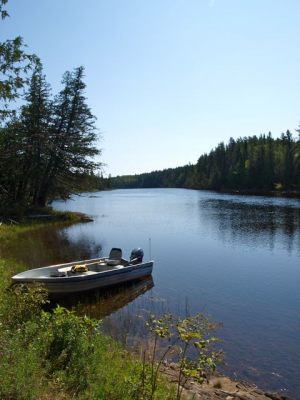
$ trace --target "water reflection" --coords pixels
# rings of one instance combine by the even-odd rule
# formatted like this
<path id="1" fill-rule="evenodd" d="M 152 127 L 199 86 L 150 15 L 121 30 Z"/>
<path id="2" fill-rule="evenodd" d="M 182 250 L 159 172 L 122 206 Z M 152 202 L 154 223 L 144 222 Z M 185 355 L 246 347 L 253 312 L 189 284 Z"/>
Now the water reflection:
<path id="1" fill-rule="evenodd" d="M 280 236 L 281 245 L 284 244 L 284 248 L 290 253 L 294 250 L 300 251 L 300 208 L 288 206 L 280 206 L 272 204 L 264 203 L 259 204 L 255 203 L 216 198 L 209 199 L 199 199 L 199 210 L 201 218 L 211 227 L 217 227 L 218 237 L 226 242 L 242 244 L 253 247 L 267 247 L 272 250 Z"/>
<path id="2" fill-rule="evenodd" d="M 116 312 L 123 307 L 124 307 L 154 287 L 154 282 L 152 276 L 148 276 L 143 279 L 120 285 L 103 290 L 103 289 L 70 296 L 59 300 L 59 304 L 75 311 L 80 315 L 87 315 L 92 318 L 101 319 Z"/>
<path id="3" fill-rule="evenodd" d="M 87 315 L 92 318 L 102 321 L 100 327 L 101 330 L 126 346 L 132 346 L 143 343 L 143 339 L 147 333 L 145 326 L 145 320 L 148 319 L 148 310 L 154 310 L 153 304 L 158 300 L 153 298 L 149 293 L 154 286 L 153 276 L 149 276 L 142 279 L 103 290 L 94 291 L 80 294 L 63 299 L 59 299 L 59 304 L 73 311 L 82 316 Z M 143 295 L 148 291 L 148 296 Z M 55 301 L 51 303 L 55 306 Z M 150 306 L 149 302 L 153 303 Z"/>
<path id="4" fill-rule="evenodd" d="M 86 259 L 97 257 L 101 255 L 102 248 L 101 244 L 97 243 L 82 235 L 78 236 L 75 240 L 69 238 L 66 228 L 60 226 L 50 227 L 42 228 L 26 233 L 20 234 L 17 241 L 13 241 L 1 244 L 0 249 L 0 257 L 8 258 L 12 257 L 18 261 L 26 265 L 26 268 L 34 268 L 49 265 L 68 262 L 75 260 Z"/>

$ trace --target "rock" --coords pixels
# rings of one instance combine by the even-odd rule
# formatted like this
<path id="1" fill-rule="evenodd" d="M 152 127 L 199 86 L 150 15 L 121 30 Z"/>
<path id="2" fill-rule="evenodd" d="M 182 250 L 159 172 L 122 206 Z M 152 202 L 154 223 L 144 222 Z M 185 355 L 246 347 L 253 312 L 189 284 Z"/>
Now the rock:
<path id="1" fill-rule="evenodd" d="M 185 400 L 252 400 L 292 400 L 292 399 L 278 393 L 270 393 L 260 390 L 256 385 L 243 381 L 236 381 L 228 377 L 220 375 L 216 375 L 209 377 L 209 381 L 201 384 L 189 378 L 185 384 L 184 383 L 183 398 Z M 165 364 L 161 367 L 160 371 L 168 380 L 176 385 L 178 378 L 179 367 L 177 363 L 171 363 L 169 364 Z"/>

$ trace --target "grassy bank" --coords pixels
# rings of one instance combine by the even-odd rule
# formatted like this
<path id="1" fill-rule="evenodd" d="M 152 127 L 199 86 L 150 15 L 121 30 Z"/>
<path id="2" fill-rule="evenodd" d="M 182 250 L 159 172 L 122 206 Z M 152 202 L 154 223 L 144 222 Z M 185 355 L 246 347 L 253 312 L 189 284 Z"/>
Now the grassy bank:
<path id="1" fill-rule="evenodd" d="M 13 260 L 0 259 L 0 339 L 1 343 L 0 358 L 0 399 L 73 399 L 149 399 L 151 389 L 146 378 L 150 376 L 150 367 L 122 348 L 117 342 L 102 334 L 99 328 L 100 321 L 94 321 L 86 317 L 80 317 L 59 306 L 47 313 L 47 294 L 41 286 L 33 285 L 29 287 L 21 285 L 11 286 L 10 278 L 12 274 L 22 270 L 27 267 Z M 1 224 L 0 229 L 0 240 L 17 241 L 20 234 L 45 226 L 40 221 L 28 222 L 24 224 L 12 225 Z M 155 394 L 156 399 L 173 399 L 173 392 L 167 382 L 159 378 Z M 63 220 L 65 224 L 77 222 L 83 217 L 78 214 L 60 214 L 56 215 L 55 223 L 59 223 Z"/>
<path id="2" fill-rule="evenodd" d="M 48 224 L 66 227 L 73 224 L 89 222 L 93 220 L 85 214 L 77 212 L 59 211 L 53 210 L 50 208 L 46 208 L 42 209 L 36 210 L 26 214 L 12 215 L 9 217 L 4 217 L 0 215 L 0 242 L 9 241 L 17 241 L 19 235 L 25 234 L 27 232 L 44 228 Z"/>
<path id="3" fill-rule="evenodd" d="M 86 317 L 79 317 L 65 309 L 58 306 L 50 312 L 44 311 L 47 300 L 46 294 L 43 288 L 35 285 L 31 287 L 19 286 L 10 289 L 7 279 L 6 263 L 1 260 L 0 267 L 1 279 L 0 302 L 0 335 L 1 345 L 0 360 L 0 399 L 69 399 L 73 398 L 84 399 L 136 399 L 149 398 L 146 393 L 148 389 L 142 378 L 146 367 L 111 339 L 100 333 L 98 327 L 99 322 L 93 321 Z M 172 396 L 167 384 L 158 382 L 156 398 L 171 400 Z"/>
<path id="4" fill-rule="evenodd" d="M 9 400 L 54 399 L 145 400 L 160 400 L 183 399 L 182 387 L 190 376 L 202 383 L 208 374 L 214 371 L 218 354 L 210 351 L 209 344 L 217 340 L 210 335 L 217 326 L 201 315 L 182 319 L 166 316 L 159 319 L 151 315 L 147 323 L 149 333 L 148 348 L 138 349 L 139 356 L 130 353 L 114 340 L 101 332 L 101 321 L 92 320 L 87 317 L 81 317 L 58 305 L 50 308 L 46 290 L 41 285 L 11 285 L 10 276 L 29 267 L 14 260 L 0 259 L 0 339 L 1 343 L 0 358 L 0 398 Z M 45 227 L 45 223 L 37 219 L 14 225 L 1 224 L 0 229 L 0 241 L 21 242 L 21 236 L 32 230 L 37 230 Z M 178 351 L 179 374 L 175 385 L 168 382 L 160 372 L 160 368 L 167 357 Z M 65 225 L 83 220 L 82 215 L 70 213 L 56 213 L 50 222 Z M 198 353 L 196 359 L 189 359 L 188 348 L 194 348 Z"/>

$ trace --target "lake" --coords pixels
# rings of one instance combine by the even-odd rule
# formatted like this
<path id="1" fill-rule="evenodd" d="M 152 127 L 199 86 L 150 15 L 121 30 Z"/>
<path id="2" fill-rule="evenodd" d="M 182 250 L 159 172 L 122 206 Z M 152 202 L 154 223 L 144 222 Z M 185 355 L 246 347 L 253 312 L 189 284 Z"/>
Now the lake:
<path id="1" fill-rule="evenodd" d="M 118 333 L 127 329 L 129 336 L 137 327 L 135 313 L 146 308 L 158 312 L 168 311 L 177 314 L 204 312 L 223 324 L 217 335 L 224 340 L 222 347 L 226 353 L 224 371 L 234 377 L 251 381 L 268 390 L 277 390 L 300 399 L 300 200 L 292 199 L 218 194 L 213 192 L 178 189 L 132 189 L 82 194 L 65 202 L 57 201 L 52 204 L 57 209 L 83 212 L 91 215 L 95 222 L 75 225 L 62 229 L 46 229 L 25 238 L 14 251 L 16 256 L 34 267 L 76 259 L 107 255 L 111 247 L 122 247 L 124 256 L 128 258 L 133 247 L 143 247 L 146 260 L 151 256 L 155 261 L 152 279 L 114 292 L 112 301 L 84 305 L 93 316 L 110 315 L 106 323 Z M 30 251 L 25 254 L 24 249 L 31 247 Z"/>

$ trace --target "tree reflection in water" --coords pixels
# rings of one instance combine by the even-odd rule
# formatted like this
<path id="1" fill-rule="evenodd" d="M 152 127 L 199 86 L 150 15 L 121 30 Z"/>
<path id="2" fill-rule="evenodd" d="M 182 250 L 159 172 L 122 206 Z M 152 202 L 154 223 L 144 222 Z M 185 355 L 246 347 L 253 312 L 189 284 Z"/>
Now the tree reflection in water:
<path id="1" fill-rule="evenodd" d="M 71 240 L 67 233 L 67 227 L 65 230 L 62 226 L 56 225 L 50 225 L 45 227 L 25 233 L 19 234 L 18 240 L 14 240 L 1 245 L 0 250 L 0 256 L 7 258 L 13 257 L 17 261 L 25 264 L 27 268 L 35 268 L 50 265 L 69 262 L 84 259 L 96 258 L 101 256 L 102 246 L 88 239 L 83 235 Z"/>
<path id="2" fill-rule="evenodd" d="M 250 202 L 237 201 L 224 199 L 206 199 L 199 201 L 200 218 L 205 220 L 206 225 L 212 229 L 217 230 L 218 236 L 222 241 L 240 245 L 241 243 L 252 247 L 267 247 L 272 250 L 276 244 L 278 238 L 280 237 L 280 242 L 284 243 L 284 247 L 289 253 L 295 250 L 300 253 L 300 208 L 288 206 L 281 206 L 270 204 L 267 200 L 265 204 Z"/>

